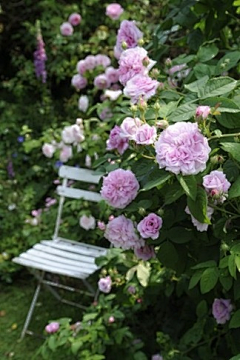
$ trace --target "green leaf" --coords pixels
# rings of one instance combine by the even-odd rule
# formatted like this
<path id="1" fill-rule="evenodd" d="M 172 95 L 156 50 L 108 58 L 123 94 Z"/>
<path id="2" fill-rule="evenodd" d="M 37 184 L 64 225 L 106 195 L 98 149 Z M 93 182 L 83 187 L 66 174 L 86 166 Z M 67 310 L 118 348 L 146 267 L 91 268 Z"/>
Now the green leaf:
<path id="1" fill-rule="evenodd" d="M 208 44 L 204 46 L 201 46 L 197 53 L 197 57 L 200 62 L 205 62 L 210 60 L 215 57 L 218 53 L 219 50 L 215 44 Z"/>
<path id="2" fill-rule="evenodd" d="M 229 328 L 239 328 L 240 326 L 240 309 L 236 311 L 233 315 L 231 319 L 229 324 Z"/>
<path id="3" fill-rule="evenodd" d="M 229 360 L 240 360 L 240 354 L 239 354 L 235 356 L 230 358 Z"/>
<path id="4" fill-rule="evenodd" d="M 158 186 L 162 185 L 169 180 L 172 176 L 172 175 L 163 170 L 159 170 L 157 174 L 156 172 L 155 178 L 147 182 L 144 186 L 140 191 L 146 191 Z"/>
<path id="5" fill-rule="evenodd" d="M 89 314 L 85 314 L 83 317 L 83 321 L 87 322 L 91 320 L 94 320 L 98 315 L 98 313 L 91 313 Z"/>
<path id="6" fill-rule="evenodd" d="M 166 185 L 163 189 L 164 193 L 163 193 L 165 200 L 165 204 L 170 204 L 174 202 L 181 197 L 184 193 L 183 189 L 182 188 L 177 181 L 176 183 L 172 184 L 171 185 L 171 186 L 166 187 Z"/>
<path id="7" fill-rule="evenodd" d="M 209 76 L 205 76 L 200 79 L 191 83 L 186 85 L 185 83 L 184 87 L 191 92 L 198 93 L 199 93 L 200 89 L 202 89 L 206 84 L 209 79 Z"/>
<path id="8" fill-rule="evenodd" d="M 48 342 L 48 347 L 53 351 L 55 351 L 57 347 L 57 345 L 56 340 L 54 335 L 53 335 L 49 337 Z"/>
<path id="9" fill-rule="evenodd" d="M 198 270 L 200 271 L 196 271 L 192 276 L 190 280 L 188 289 L 190 290 L 196 286 L 200 280 L 201 277 L 203 272 L 202 270 Z"/>
<path id="10" fill-rule="evenodd" d="M 223 171 L 226 175 L 227 179 L 232 183 L 237 180 L 237 179 L 239 175 L 239 170 L 236 165 L 236 162 L 230 159 L 228 159 L 223 165 Z M 233 184 L 232 185 L 229 191 L 230 193 L 233 185 Z"/>
<path id="11" fill-rule="evenodd" d="M 240 283 L 239 281 L 235 281 L 234 284 L 234 289 L 233 287 L 234 293 L 234 299 L 235 301 L 239 299 L 240 299 Z"/>
<path id="12" fill-rule="evenodd" d="M 224 72 L 227 71 L 235 66 L 238 62 L 240 58 L 240 51 L 233 51 L 235 52 L 230 52 L 224 55 L 218 62 L 216 66 L 215 73 L 215 75 L 219 75 Z"/>
<path id="13" fill-rule="evenodd" d="M 134 275 L 137 270 L 137 266 L 135 266 L 131 268 L 127 271 L 126 276 L 126 280 L 129 281 L 133 278 Z"/>
<path id="14" fill-rule="evenodd" d="M 157 255 L 161 263 L 165 266 L 169 268 L 175 269 L 178 261 L 178 254 L 175 247 L 174 246 L 170 241 L 166 241 L 161 245 Z"/>
<path id="15" fill-rule="evenodd" d="M 220 96 L 229 92 L 233 90 L 237 85 L 237 80 L 235 80 L 231 78 L 226 76 L 227 77 L 219 77 L 210 79 L 204 87 L 199 89 L 198 96 L 202 99 L 208 98 L 211 97 Z"/>
<path id="16" fill-rule="evenodd" d="M 194 66 L 193 70 L 195 75 L 197 79 L 201 79 L 203 77 L 207 75 L 210 77 L 214 74 L 215 68 L 216 67 L 212 66 L 206 64 L 198 63 L 198 64 Z"/>
<path id="17" fill-rule="evenodd" d="M 75 355 L 77 354 L 78 350 L 82 347 L 83 343 L 82 341 L 78 339 L 79 340 L 76 340 L 72 343 L 71 348 L 72 353 Z"/>
<path id="18" fill-rule="evenodd" d="M 177 175 L 177 178 L 187 196 L 188 196 L 194 201 L 196 200 L 197 190 L 197 183 L 196 179 L 193 175 L 187 176 Z"/>
<path id="19" fill-rule="evenodd" d="M 204 294 L 208 292 L 214 288 L 216 286 L 218 279 L 219 274 L 218 271 L 217 267 L 210 267 L 212 268 L 207 268 L 203 273 L 200 280 L 200 290 L 202 294 Z"/>
<path id="20" fill-rule="evenodd" d="M 191 214 L 196 219 L 201 223 L 211 224 L 210 220 L 207 216 L 207 195 L 205 190 L 199 187 L 197 189 L 197 194 L 195 200 L 195 202 L 192 198 L 188 197 L 187 200 L 187 204 Z"/>
<path id="21" fill-rule="evenodd" d="M 240 162 L 240 143 L 226 142 L 222 143 L 221 144 L 221 145 L 223 149 L 224 150 L 232 155 L 234 159 Z"/>
<path id="22" fill-rule="evenodd" d="M 224 290 L 229 291 L 231 288 L 233 284 L 233 278 L 230 276 L 225 276 L 221 274 L 220 275 L 219 280 L 224 289 Z"/>
<path id="23" fill-rule="evenodd" d="M 143 287 L 145 287 L 147 286 L 150 275 L 150 267 L 148 263 L 148 266 L 143 264 L 144 263 L 139 263 L 139 265 L 137 267 L 137 277 L 140 283 Z"/>
<path id="24" fill-rule="evenodd" d="M 240 272 L 240 256 L 238 255 L 236 255 L 235 258 L 235 263 L 239 272 Z"/>
<path id="25" fill-rule="evenodd" d="M 208 260 L 210 261 L 203 262 L 196 265 L 191 268 L 194 269 L 200 269 L 212 267 L 216 267 L 217 264 L 216 261 L 212 260 Z"/>
<path id="26" fill-rule="evenodd" d="M 170 229 L 167 233 L 168 238 L 175 243 L 181 244 L 189 242 L 192 238 L 193 239 L 192 231 L 179 226 L 180 227 L 174 227 Z"/>
<path id="27" fill-rule="evenodd" d="M 198 305 L 196 311 L 197 316 L 200 318 L 206 316 L 208 312 L 208 308 L 206 300 L 202 300 Z"/>
<path id="28" fill-rule="evenodd" d="M 228 259 L 228 266 L 230 275 L 236 280 L 236 270 L 235 255 L 233 254 L 231 254 Z"/>
<path id="29" fill-rule="evenodd" d="M 174 122 L 185 121 L 191 119 L 195 114 L 196 109 L 196 105 L 191 103 L 187 103 L 185 104 L 180 106 L 170 114 L 171 115 L 167 117 L 167 120 Z"/>
<path id="30" fill-rule="evenodd" d="M 238 177 L 234 183 L 232 184 L 228 193 L 228 198 L 231 199 L 238 197 L 240 197 L 240 176 L 238 176 Z"/>

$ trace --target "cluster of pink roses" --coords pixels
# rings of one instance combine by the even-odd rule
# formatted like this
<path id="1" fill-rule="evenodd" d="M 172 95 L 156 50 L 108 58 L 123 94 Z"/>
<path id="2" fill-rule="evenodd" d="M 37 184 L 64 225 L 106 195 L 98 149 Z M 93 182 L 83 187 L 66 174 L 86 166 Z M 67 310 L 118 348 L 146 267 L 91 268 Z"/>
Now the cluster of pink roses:
<path id="1" fill-rule="evenodd" d="M 107 150 L 118 150 L 119 154 L 123 154 L 126 149 L 128 148 L 130 139 L 139 145 L 149 145 L 154 144 L 157 137 L 157 132 L 155 126 L 150 126 L 149 124 L 145 123 L 138 118 L 126 117 L 120 126 L 116 126 L 110 131 L 109 138 L 107 141 Z"/>
<path id="2" fill-rule="evenodd" d="M 117 42 L 115 48 L 115 56 L 119 61 L 119 81 L 125 86 L 123 91 L 126 96 L 130 98 L 132 103 L 136 103 L 141 99 L 148 99 L 156 94 L 157 89 L 159 86 L 159 82 L 151 78 L 148 74 L 149 70 L 155 65 L 156 61 L 151 60 L 148 56 L 146 50 L 138 45 L 138 43 L 142 36 L 142 34 L 133 21 L 124 20 L 120 26 L 117 37 Z M 123 44 L 126 49 L 124 51 Z"/>
<path id="3" fill-rule="evenodd" d="M 162 218 L 153 213 L 151 213 L 138 223 L 137 227 L 140 237 L 137 233 L 133 221 L 127 218 L 123 214 L 110 220 L 106 227 L 104 235 L 115 247 L 120 247 L 124 249 L 134 249 L 136 255 L 140 258 L 147 260 L 155 255 L 153 247 L 151 247 L 145 244 L 144 239 L 151 238 L 155 240 L 159 237 L 159 231 L 162 226 Z M 101 193 L 102 198 L 108 202 L 108 204 L 115 208 L 124 209 L 137 195 L 139 184 L 133 172 L 129 170 L 118 169 L 111 172 L 103 179 L 103 183 Z"/>
<path id="4" fill-rule="evenodd" d="M 50 143 L 45 143 L 42 147 L 42 151 L 45 156 L 49 158 L 52 158 L 56 150 L 60 150 L 59 157 L 60 161 L 64 163 L 68 161 L 73 155 L 73 151 L 72 146 L 76 147 L 79 153 L 82 149 L 80 143 L 84 141 L 85 138 L 83 132 L 83 126 L 82 119 L 77 119 L 76 124 L 64 127 L 62 131 L 61 138 L 61 140 L 58 144 L 55 140 Z"/>
<path id="5" fill-rule="evenodd" d="M 67 22 L 62 23 L 60 27 L 60 31 L 63 36 L 70 36 L 73 34 L 74 30 L 74 28 L 72 27 L 79 25 L 82 19 L 80 14 L 76 13 L 72 13 L 69 17 Z"/>

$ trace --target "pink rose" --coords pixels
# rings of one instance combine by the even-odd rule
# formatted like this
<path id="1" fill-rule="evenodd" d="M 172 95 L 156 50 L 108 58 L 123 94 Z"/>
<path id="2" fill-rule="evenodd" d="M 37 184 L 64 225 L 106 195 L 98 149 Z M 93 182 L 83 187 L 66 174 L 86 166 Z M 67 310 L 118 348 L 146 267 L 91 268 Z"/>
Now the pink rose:
<path id="1" fill-rule="evenodd" d="M 82 60 L 78 61 L 76 68 L 78 73 L 81 75 L 85 75 L 83 74 L 88 70 L 87 65 L 85 60 Z"/>
<path id="2" fill-rule="evenodd" d="M 196 109 L 195 115 L 197 119 L 206 119 L 210 113 L 211 112 L 211 108 L 208 106 L 198 106 Z"/>
<path id="3" fill-rule="evenodd" d="M 147 124 L 144 124 L 137 129 L 134 140 L 135 140 L 136 143 L 142 145 L 149 145 L 154 143 L 156 139 L 157 135 L 157 134 L 155 126 L 151 126 Z"/>
<path id="4" fill-rule="evenodd" d="M 116 58 L 119 58 L 123 50 L 122 45 L 123 41 L 127 46 L 129 48 L 133 48 L 137 46 L 138 44 L 138 40 L 142 38 L 143 36 L 142 32 L 139 30 L 134 21 L 123 20 L 120 25 L 117 36 L 117 41 L 114 50 L 114 54 Z"/>
<path id="5" fill-rule="evenodd" d="M 101 292 L 108 293 L 111 291 L 112 283 L 111 277 L 110 276 L 106 276 L 108 277 L 102 278 L 98 281 L 98 287 Z"/>
<path id="6" fill-rule="evenodd" d="M 147 57 L 147 52 L 144 48 L 140 47 L 136 46 L 138 47 L 128 49 L 122 52 L 122 53 L 119 60 L 119 81 L 125 86 L 128 80 L 139 74 L 146 75 L 151 68 L 153 67 L 156 62 L 151 60 Z M 144 66 L 144 59 L 147 63 L 147 66 Z"/>
<path id="7" fill-rule="evenodd" d="M 111 64 L 111 60 L 107 55 L 101 54 L 99 54 L 95 56 L 95 62 L 96 66 L 99 66 L 100 65 L 104 67 L 105 68 L 106 68 Z"/>
<path id="8" fill-rule="evenodd" d="M 136 248 L 135 247 L 134 252 L 137 258 L 141 259 L 145 261 L 146 261 L 152 258 L 156 257 L 155 250 L 154 252 L 154 248 L 155 247 L 146 245 L 140 248 Z"/>
<path id="9" fill-rule="evenodd" d="M 82 76 L 83 75 L 77 74 L 73 76 L 71 82 L 72 86 L 73 86 L 77 89 L 75 90 L 80 90 L 86 87 L 87 85 L 87 79 Z"/>
<path id="10" fill-rule="evenodd" d="M 115 320 L 114 316 L 110 316 L 108 320 L 108 324 L 109 322 L 110 324 L 115 322 Z"/>
<path id="11" fill-rule="evenodd" d="M 137 229 L 142 237 L 145 238 L 151 238 L 154 240 L 158 238 L 159 236 L 159 230 L 161 229 L 162 225 L 162 218 L 158 216 L 154 213 L 150 213 L 150 214 L 143 218 L 145 219 L 141 220 L 137 226 Z"/>
<path id="12" fill-rule="evenodd" d="M 121 155 L 125 152 L 128 147 L 128 139 L 122 136 L 122 131 L 120 127 L 116 125 L 115 126 L 110 132 L 109 138 L 106 143 L 107 145 L 107 150 L 112 150 L 116 149 Z"/>
<path id="13" fill-rule="evenodd" d="M 108 67 L 107 67 L 105 71 L 105 75 L 106 75 L 110 83 L 115 83 L 119 81 L 119 70 L 110 66 Z"/>
<path id="14" fill-rule="evenodd" d="M 136 103 L 142 98 L 146 100 L 155 95 L 158 87 L 159 85 L 158 81 L 151 79 L 149 76 L 145 75 L 140 74 L 136 75 L 128 81 L 124 89 L 124 94 L 128 97 L 130 97 L 132 103 Z"/>
<path id="15" fill-rule="evenodd" d="M 72 13 L 69 17 L 68 19 L 69 23 L 73 26 L 75 26 L 79 25 L 82 19 L 80 14 L 76 13 Z"/>
<path id="16" fill-rule="evenodd" d="M 120 215 L 112 220 L 107 224 L 104 236 L 107 239 L 116 247 L 126 249 L 124 250 L 139 248 L 144 246 L 144 242 L 143 239 L 139 238 L 135 231 L 134 225 L 132 221 L 131 220 L 126 218 L 124 215 Z"/>
<path id="17" fill-rule="evenodd" d="M 116 3 L 111 3 L 113 4 L 109 4 L 106 8 L 106 15 L 110 17 L 113 20 L 117 20 L 123 12 L 124 10 L 121 6 L 120 4 Z"/>
<path id="18" fill-rule="evenodd" d="M 101 190 L 101 195 L 103 199 L 107 201 L 109 205 L 115 208 L 122 209 L 124 208 L 134 200 L 137 195 L 139 188 L 139 184 L 133 172 L 130 170 L 116 169 L 118 170 L 111 171 L 107 176 L 103 178 L 103 184 Z"/>
<path id="19" fill-rule="evenodd" d="M 208 144 L 208 140 L 201 133 L 196 123 L 184 122 L 177 122 L 163 130 L 155 144 L 156 158 L 160 168 L 166 168 L 166 170 L 176 174 L 182 173 L 184 175 L 194 175 L 206 169 L 206 164 L 211 150 Z"/>
<path id="20" fill-rule="evenodd" d="M 92 70 L 97 66 L 96 57 L 92 55 L 88 55 L 85 59 L 84 62 L 85 60 L 85 65 L 87 70 Z"/>
<path id="21" fill-rule="evenodd" d="M 192 216 L 188 207 L 186 207 L 185 210 L 185 212 L 191 216 L 191 219 L 193 224 L 197 229 L 197 230 L 201 232 L 206 231 L 207 231 L 209 225 L 205 223 L 201 223 L 196 219 Z M 214 209 L 213 208 L 208 206 L 207 209 L 207 216 L 210 220 L 212 215 L 214 211 Z"/>
<path id="22" fill-rule="evenodd" d="M 134 118 L 128 117 L 124 119 L 121 125 L 122 132 L 126 138 L 127 137 L 130 140 L 135 140 L 135 136 L 137 132 L 137 131 L 141 126 L 144 123 L 138 118 Z"/>
<path id="23" fill-rule="evenodd" d="M 59 330 L 60 324 L 57 322 L 52 322 L 48 324 L 45 328 L 46 332 L 50 334 L 57 332 Z"/>
<path id="24" fill-rule="evenodd" d="M 74 30 L 72 26 L 69 22 L 64 22 L 60 27 L 60 31 L 63 36 L 70 36 L 72 35 Z"/>
<path id="25" fill-rule="evenodd" d="M 99 89 L 107 89 L 110 85 L 110 83 L 106 75 L 105 74 L 101 74 L 97 76 L 96 76 L 94 80 L 94 86 L 98 88 Z"/>
<path id="26" fill-rule="evenodd" d="M 56 148 L 52 144 L 46 143 L 42 146 L 42 151 L 45 156 L 49 158 L 53 158 L 52 157 L 54 153 Z"/>
<path id="27" fill-rule="evenodd" d="M 215 199 L 216 203 L 223 203 L 226 199 L 227 194 L 228 190 L 231 185 L 231 183 L 227 180 L 226 176 L 222 171 L 216 170 L 214 171 L 213 171 L 209 174 L 204 176 L 203 179 L 203 185 L 206 191 L 209 195 L 211 198 Z"/>
<path id="28" fill-rule="evenodd" d="M 230 299 L 219 299 L 215 298 L 213 303 L 212 306 L 212 313 L 215 319 L 218 324 L 225 324 L 230 318 L 231 313 L 233 309 L 233 306 Z"/>
<path id="29" fill-rule="evenodd" d="M 79 220 L 79 225 L 86 230 L 95 229 L 96 225 L 96 221 L 94 217 L 92 216 L 90 216 L 82 215 Z"/>

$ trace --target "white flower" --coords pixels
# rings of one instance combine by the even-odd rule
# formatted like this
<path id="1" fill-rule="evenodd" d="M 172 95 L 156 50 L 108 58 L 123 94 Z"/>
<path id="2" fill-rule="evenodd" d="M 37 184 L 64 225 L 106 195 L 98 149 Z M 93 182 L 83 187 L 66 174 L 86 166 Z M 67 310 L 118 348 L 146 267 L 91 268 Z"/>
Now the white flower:
<path id="1" fill-rule="evenodd" d="M 80 111 L 85 112 L 86 112 L 89 106 L 89 100 L 87 96 L 85 95 L 81 95 L 78 102 L 78 107 Z"/>
<path id="2" fill-rule="evenodd" d="M 114 101 L 118 99 L 118 98 L 122 93 L 122 91 L 120 90 L 106 90 L 105 92 L 105 96 L 109 98 L 112 101 Z"/>
<path id="3" fill-rule="evenodd" d="M 80 226 L 86 230 L 95 229 L 96 225 L 96 221 L 94 217 L 92 216 L 90 216 L 82 215 L 79 220 L 79 222 Z"/>
<path id="4" fill-rule="evenodd" d="M 42 151 L 45 156 L 49 158 L 52 158 L 53 154 L 54 154 L 55 150 L 56 149 L 54 145 L 47 143 L 45 143 L 42 147 Z"/>

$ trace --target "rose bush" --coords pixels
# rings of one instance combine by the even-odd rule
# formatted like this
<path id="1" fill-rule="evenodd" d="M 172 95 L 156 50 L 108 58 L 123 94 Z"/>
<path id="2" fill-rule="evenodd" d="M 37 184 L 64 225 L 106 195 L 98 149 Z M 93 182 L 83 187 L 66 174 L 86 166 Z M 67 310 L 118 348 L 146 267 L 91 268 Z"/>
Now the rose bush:
<path id="1" fill-rule="evenodd" d="M 105 257 L 99 258 L 97 262 L 101 267 L 99 280 L 96 273 L 91 280 L 102 293 L 83 314 L 80 327 L 68 319 L 58 319 L 59 328 L 49 336 L 39 352 L 44 358 L 51 358 L 52 351 L 60 351 L 80 359 L 141 359 L 158 358 L 179 360 L 202 359 L 235 359 L 240 353 L 238 337 L 240 332 L 239 307 L 240 296 L 239 285 L 239 195 L 239 149 L 240 128 L 239 123 L 239 82 L 237 78 L 240 57 L 236 8 L 231 1 L 226 1 L 216 8 L 211 1 L 201 6 L 200 2 L 180 3 L 168 1 L 165 8 L 155 3 L 144 12 L 151 11 L 152 26 L 140 21 L 141 15 L 132 4 L 123 6 L 125 18 L 121 21 L 105 15 L 105 7 L 102 13 L 106 18 L 106 24 L 113 23 L 114 33 L 100 26 L 90 38 L 91 47 L 86 44 L 82 47 L 84 55 L 75 54 L 70 45 L 77 35 L 77 29 L 68 37 L 57 37 L 53 47 L 65 45 L 65 49 L 58 59 L 72 57 L 66 65 L 68 77 L 67 92 L 74 92 L 67 100 L 66 119 L 61 114 L 50 129 L 48 125 L 33 134 L 29 123 L 22 129 L 23 143 L 18 143 L 21 153 L 20 160 L 36 151 L 29 177 L 33 179 L 43 166 L 47 175 L 58 160 L 81 166 L 86 164 L 105 174 L 99 187 L 104 200 L 99 209 L 93 209 L 89 204 L 76 201 L 72 207 L 66 203 L 68 214 L 65 230 L 77 234 L 80 219 L 86 231 L 91 231 L 93 243 L 98 243 L 99 236 L 114 245 Z M 27 218 L 24 228 L 30 235 L 45 215 L 49 224 L 49 218 L 44 210 L 52 201 L 42 201 L 48 197 L 39 194 L 39 206 L 32 207 L 37 192 L 28 188 L 17 202 L 17 207 L 23 204 L 22 223 Z M 17 162 L 9 148 L 8 175 L 12 185 Z M 88 108 L 78 109 L 79 91 L 88 97 Z M 15 211 L 16 194 L 12 194 L 8 212 Z M 103 55 L 99 50 L 107 33 L 109 42 Z M 108 91 L 120 91 L 117 97 L 106 95 Z M 136 68 L 132 68 L 132 54 L 136 54 Z M 64 67 L 57 71 L 59 82 L 64 72 Z M 154 17 L 154 8 L 162 17 L 162 21 Z M 51 195 L 53 187 L 45 190 L 44 195 Z M 51 64 L 49 73 L 52 77 L 55 69 Z M 88 19 L 82 15 L 81 27 Z M 80 110 L 83 120 L 76 122 Z M 68 18 L 64 14 L 58 26 Z M 50 116 L 50 105 L 44 113 Z M 40 153 L 43 144 L 45 157 Z M 79 10 L 71 8 L 69 14 Z M 139 18 L 131 20 L 138 12 Z M 96 46 L 91 53 L 92 42 Z M 119 73 L 123 78 L 119 84 Z"/>

